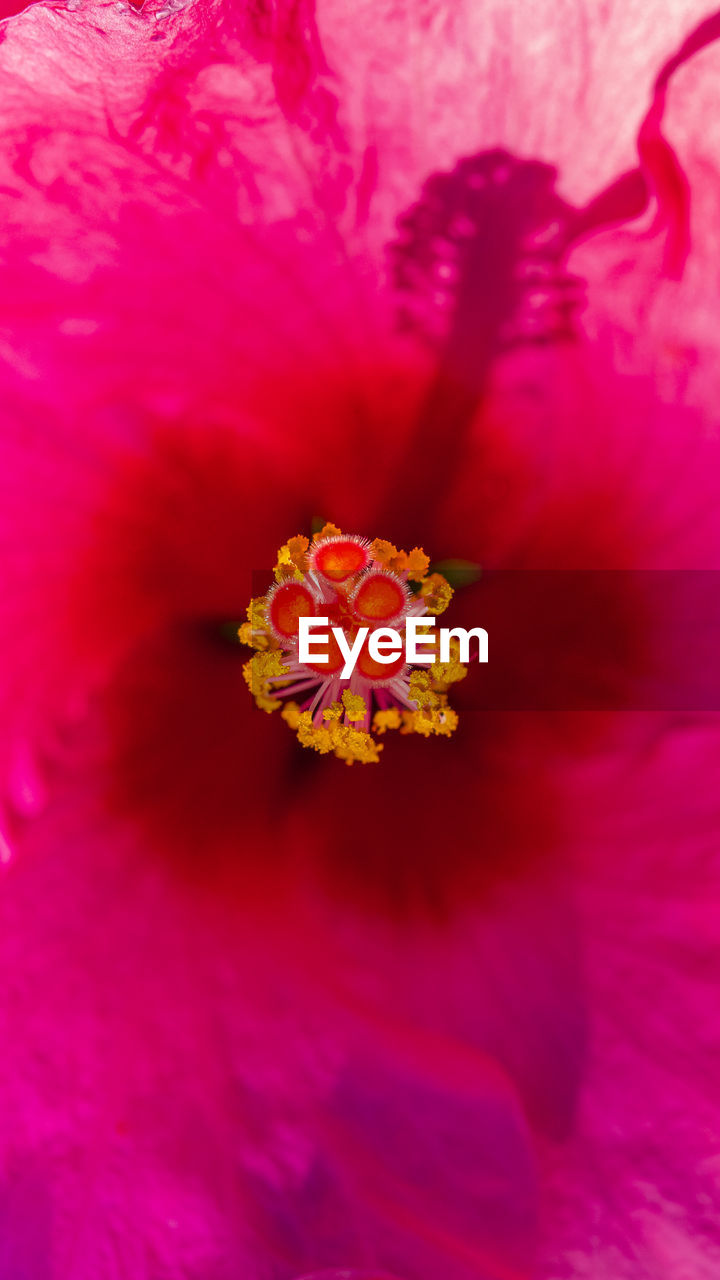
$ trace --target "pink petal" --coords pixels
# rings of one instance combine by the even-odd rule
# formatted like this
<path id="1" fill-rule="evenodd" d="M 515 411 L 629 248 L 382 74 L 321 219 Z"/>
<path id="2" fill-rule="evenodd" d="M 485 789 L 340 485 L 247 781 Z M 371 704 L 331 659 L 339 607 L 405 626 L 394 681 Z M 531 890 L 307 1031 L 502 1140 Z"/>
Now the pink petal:
<path id="1" fill-rule="evenodd" d="M 33 8 L 6 26 L 1 52 L 5 233 L 1 545 L 9 549 L 1 608 L 7 644 L 0 686 L 10 851 L 0 902 L 4 984 L 0 1118 L 4 1270 L 19 1280 L 94 1276 L 284 1279 L 299 1275 L 505 1280 L 532 1275 L 537 1210 L 542 1209 L 544 1275 L 701 1277 L 717 1267 L 713 1204 L 715 920 L 712 856 L 716 746 L 675 725 L 624 724 L 604 755 L 594 727 L 564 725 L 560 749 L 528 719 L 474 720 L 432 767 L 411 743 L 367 781 L 304 768 L 239 698 L 234 666 L 199 643 L 196 624 L 232 616 L 253 568 L 318 511 L 361 527 L 390 497 L 399 521 L 416 521 L 420 478 L 432 489 L 446 456 L 404 471 L 431 362 L 392 334 L 388 295 L 377 298 L 381 251 L 426 179 L 465 155 L 502 146 L 559 165 L 564 215 L 577 234 L 595 233 L 573 258 L 589 279 L 592 357 L 567 346 L 501 356 L 492 321 L 509 296 L 504 276 L 483 301 L 491 337 L 463 436 L 431 518 L 448 543 L 462 535 L 478 559 L 652 567 L 715 565 L 714 452 L 703 444 L 701 414 L 715 407 L 715 204 L 699 202 L 683 294 L 663 277 L 664 242 L 614 224 L 643 211 L 634 144 L 674 216 L 676 267 L 686 248 L 685 178 L 702 171 L 702 131 L 682 68 L 647 110 L 653 79 L 704 13 L 696 3 L 665 9 L 632 2 L 612 12 L 544 3 L 527 14 L 469 3 L 413 9 L 343 4 L 252 6 Z M 652 395 L 617 376 L 621 367 L 649 376 Z M 699 77 L 712 74 L 718 50 L 706 49 Z"/>

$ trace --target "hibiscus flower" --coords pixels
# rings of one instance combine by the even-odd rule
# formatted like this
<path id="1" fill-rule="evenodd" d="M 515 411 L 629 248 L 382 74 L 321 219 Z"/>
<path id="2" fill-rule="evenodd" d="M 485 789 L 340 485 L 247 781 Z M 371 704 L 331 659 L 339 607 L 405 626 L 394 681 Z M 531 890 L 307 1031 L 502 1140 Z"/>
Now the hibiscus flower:
<path id="1" fill-rule="evenodd" d="M 710 1276 L 717 1272 L 714 1079 L 716 721 L 701 706 L 673 714 L 639 697 L 656 655 L 658 618 L 650 578 L 717 568 L 714 413 L 714 78 L 720 22 L 692 6 L 601 9 L 456 5 L 198 4 L 35 6 L 7 21 L 0 56 L 2 93 L 2 598 L 3 1064 L 0 1070 L 0 1271 L 15 1280 L 117 1277 L 213 1280 L 481 1280 Z M 366 662 L 349 701 L 301 669 L 286 615 L 321 601 L 347 626 L 446 604 L 452 625 L 489 626 L 489 668 L 382 681 Z M 361 594 L 374 581 L 398 600 L 376 614 Z"/>

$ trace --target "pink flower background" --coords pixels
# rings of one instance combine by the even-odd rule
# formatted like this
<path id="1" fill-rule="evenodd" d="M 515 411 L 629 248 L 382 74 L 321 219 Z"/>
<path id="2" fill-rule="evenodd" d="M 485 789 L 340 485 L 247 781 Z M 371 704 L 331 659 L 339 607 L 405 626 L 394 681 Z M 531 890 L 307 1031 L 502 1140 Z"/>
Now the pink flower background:
<path id="1" fill-rule="evenodd" d="M 74 3 L 9 12 L 0 47 L 0 546 L 2 550 L 0 708 L 1 851 L 0 1276 L 13 1280 L 567 1280 L 712 1280 L 718 1273 L 718 728 L 715 714 L 482 715 L 468 697 L 453 741 L 392 743 L 378 767 L 305 756 L 284 725 L 255 709 L 220 623 L 242 618 L 255 571 L 272 565 L 277 547 L 320 515 L 353 532 L 424 545 L 431 555 L 520 568 L 718 569 L 719 24 L 697 3 L 344 2 Z M 470 314 L 453 347 L 430 224 L 457 187 L 427 181 L 480 154 L 499 203 L 480 206 Z M 549 226 L 558 247 L 535 331 L 521 279 Z M 400 309 L 386 247 L 397 242 L 406 286 Z M 605 659 L 589 641 L 584 666 L 595 675 Z M 467 395 L 459 411 L 447 388 L 455 376 Z"/>

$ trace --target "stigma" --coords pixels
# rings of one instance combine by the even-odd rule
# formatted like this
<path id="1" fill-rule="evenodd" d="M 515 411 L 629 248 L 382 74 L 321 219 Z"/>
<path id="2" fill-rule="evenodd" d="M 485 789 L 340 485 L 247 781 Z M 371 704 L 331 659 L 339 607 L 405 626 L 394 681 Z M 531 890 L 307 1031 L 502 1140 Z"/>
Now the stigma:
<path id="1" fill-rule="evenodd" d="M 279 548 L 272 584 L 265 595 L 249 601 L 246 622 L 238 629 L 238 639 L 255 651 L 242 670 L 258 708 L 267 713 L 278 712 L 303 746 L 351 763 L 378 763 L 384 744 L 380 740 L 388 731 L 425 736 L 450 737 L 459 719 L 448 703 L 450 686 L 468 673 L 455 651 L 441 662 L 430 623 L 448 607 L 454 591 L 442 575 L 430 572 L 429 558 L 420 547 L 405 553 L 387 541 L 343 534 L 337 526 L 328 524 L 311 539 L 299 534 Z M 419 666 L 408 662 L 404 653 L 388 652 L 382 631 L 404 628 L 410 619 L 414 632 L 421 634 L 423 657 Z M 315 618 L 331 626 L 322 652 L 300 643 Z M 425 635 L 421 618 L 428 618 Z"/>

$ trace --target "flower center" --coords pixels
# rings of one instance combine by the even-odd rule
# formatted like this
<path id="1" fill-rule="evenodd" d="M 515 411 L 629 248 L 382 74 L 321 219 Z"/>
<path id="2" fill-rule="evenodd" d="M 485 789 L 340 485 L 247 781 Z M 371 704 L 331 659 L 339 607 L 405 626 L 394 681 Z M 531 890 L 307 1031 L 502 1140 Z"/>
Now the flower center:
<path id="1" fill-rule="evenodd" d="M 275 582 L 264 596 L 251 600 L 247 613 L 248 621 L 238 629 L 239 640 L 256 650 L 244 668 L 245 678 L 259 708 L 268 713 L 278 710 L 303 745 L 324 754 L 331 753 L 350 764 L 377 762 L 384 745 L 377 739 L 393 728 L 404 734 L 451 736 L 458 718 L 447 702 L 449 686 L 465 677 L 467 670 L 452 651 L 450 661 L 439 662 L 432 635 L 422 636 L 426 661 L 411 665 L 395 647 L 393 636 L 403 633 L 408 619 L 433 618 L 445 610 L 454 592 L 444 577 L 429 571 L 429 559 L 419 547 L 404 553 L 385 540 L 343 535 L 335 525 L 327 525 L 311 540 L 301 535 L 290 539 L 279 551 L 274 573 Z M 324 640 L 310 656 L 300 646 L 301 619 L 327 619 L 323 626 Z M 351 674 L 345 679 L 347 653 L 355 653 Z"/>

